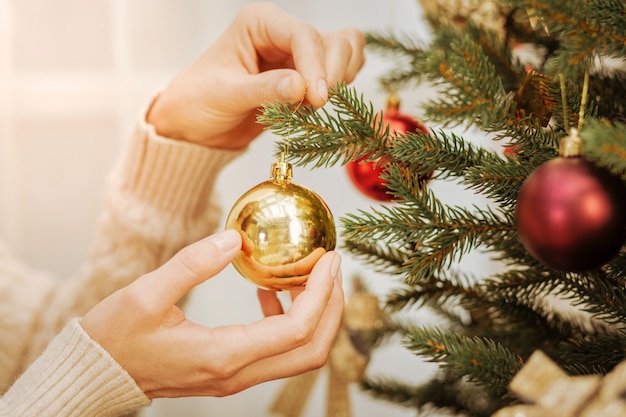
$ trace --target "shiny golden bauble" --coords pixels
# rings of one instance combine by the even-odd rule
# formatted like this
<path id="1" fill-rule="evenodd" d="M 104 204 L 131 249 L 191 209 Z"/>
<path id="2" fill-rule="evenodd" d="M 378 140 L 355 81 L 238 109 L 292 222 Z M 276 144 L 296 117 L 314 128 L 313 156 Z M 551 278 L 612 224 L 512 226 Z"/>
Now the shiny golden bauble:
<path id="1" fill-rule="evenodd" d="M 275 291 L 288 289 L 305 284 L 313 267 L 323 254 L 336 247 L 336 231 L 333 216 L 325 202 L 314 192 L 305 187 L 291 183 L 291 165 L 281 160 L 272 166 L 272 178 L 254 187 L 241 196 L 231 209 L 226 221 L 226 228 L 234 229 L 240 232 L 243 242 L 242 249 L 232 262 L 237 271 L 245 278 L 261 288 Z"/>

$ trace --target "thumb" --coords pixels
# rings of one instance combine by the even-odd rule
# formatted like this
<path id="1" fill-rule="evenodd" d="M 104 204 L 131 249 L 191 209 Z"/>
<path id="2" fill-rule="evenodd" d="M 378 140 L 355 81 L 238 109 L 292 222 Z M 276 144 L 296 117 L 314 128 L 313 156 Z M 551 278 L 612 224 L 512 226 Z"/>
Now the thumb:
<path id="1" fill-rule="evenodd" d="M 263 72 L 245 77 L 246 81 L 238 86 L 243 90 L 239 92 L 239 97 L 247 99 L 250 108 L 255 108 L 269 101 L 278 101 L 286 103 L 297 103 L 303 100 L 306 93 L 307 88 L 305 79 L 297 71 L 286 69 L 278 69 Z"/>
<path id="2" fill-rule="evenodd" d="M 137 279 L 132 285 L 141 286 L 146 303 L 164 311 L 168 310 L 194 287 L 214 276 L 226 267 L 240 250 L 242 244 L 241 235 L 233 229 L 223 231 L 203 239 L 184 248 L 159 268 Z"/>

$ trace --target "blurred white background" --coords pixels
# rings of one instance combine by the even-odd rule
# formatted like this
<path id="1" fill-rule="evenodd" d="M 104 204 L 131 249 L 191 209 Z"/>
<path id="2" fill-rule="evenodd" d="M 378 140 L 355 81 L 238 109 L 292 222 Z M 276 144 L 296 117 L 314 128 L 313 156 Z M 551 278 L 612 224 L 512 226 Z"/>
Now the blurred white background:
<path id="1" fill-rule="evenodd" d="M 48 270 L 62 278 L 76 270 L 86 253 L 97 213 L 101 206 L 104 177 L 116 159 L 141 106 L 178 71 L 194 60 L 229 23 L 239 8 L 251 1 L 237 0 L 0 0 L 0 234 L 17 255 L 34 265 Z M 282 0 L 274 2 L 289 12 L 318 27 L 328 29 L 350 26 L 367 31 L 406 31 L 426 37 L 418 0 Z M 197 289 L 191 298 L 188 311 L 191 319 L 210 326 L 253 321 L 260 317 L 254 287 L 230 269 Z M 275 380 L 230 397 L 156 400 L 142 417 L 263 416 L 283 382 Z M 220 175 L 218 189 L 225 213 L 242 193 L 268 177 L 272 156 L 273 137 L 266 133 L 245 156 L 235 161 Z M 293 180 L 315 190 L 326 200 L 336 217 L 378 204 L 358 194 L 341 167 L 309 171 L 296 167 Z M 367 371 L 381 372 L 409 381 L 420 381 L 431 375 L 433 368 L 406 352 L 399 344 L 375 351 Z M 390 62 L 370 55 L 366 65 L 354 84 L 367 98 L 382 109 L 385 99 L 376 79 L 389 68 Z M 354 417 L 412 416 L 415 412 L 369 398 L 351 386 Z M 382 295 L 397 282 L 369 271 L 365 266 L 344 255 L 344 281 L 349 291 L 349 278 L 358 274 L 375 293 Z M 325 377 L 317 383 L 302 417 L 324 416 Z M 402 96 L 404 111 L 420 117 L 413 103 L 416 96 Z M 425 323 L 431 319 L 426 312 L 415 317 Z M 418 94 L 422 100 L 428 91 Z"/>

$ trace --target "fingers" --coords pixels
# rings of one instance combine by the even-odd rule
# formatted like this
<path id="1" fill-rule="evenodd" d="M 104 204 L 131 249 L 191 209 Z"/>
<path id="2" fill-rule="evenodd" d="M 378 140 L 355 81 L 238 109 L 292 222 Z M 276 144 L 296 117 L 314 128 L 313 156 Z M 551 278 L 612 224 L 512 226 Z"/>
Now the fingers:
<path id="1" fill-rule="evenodd" d="M 323 106 L 328 99 L 328 89 L 339 82 L 352 82 L 365 61 L 364 52 L 365 39 L 362 33 L 354 29 L 348 29 L 339 31 L 326 33 L 322 39 L 316 30 L 314 36 L 312 32 L 301 31 L 294 37 L 293 48 L 293 57 L 295 69 L 301 73 L 307 84 L 306 100 L 315 107 Z M 323 71 L 319 69 L 320 64 L 324 67 Z"/>
<path id="2" fill-rule="evenodd" d="M 326 63 L 327 79 L 329 85 L 333 85 L 339 82 L 344 82 L 349 83 L 353 81 L 357 74 L 365 63 L 364 46 L 365 48 L 365 38 L 361 32 L 355 29 L 346 29 L 325 35 Z"/>
<path id="3" fill-rule="evenodd" d="M 239 390 L 270 380 L 289 377 L 319 368 L 325 364 L 341 323 L 344 304 L 344 297 L 341 280 L 341 273 L 339 272 L 335 279 L 335 284 L 326 307 L 310 341 L 295 348 L 274 356 L 267 357 L 253 362 L 232 377 L 231 386 L 237 386 Z M 271 338 L 270 334 L 265 338 Z"/>
<path id="4" fill-rule="evenodd" d="M 242 368 L 261 359 L 283 354 L 294 349 L 301 347 L 311 341 L 315 333 L 323 328 L 323 335 L 330 338 L 339 326 L 343 309 L 343 294 L 339 277 L 341 258 L 336 252 L 331 251 L 324 255 L 315 266 L 303 291 L 294 299 L 290 308 L 285 314 L 277 315 L 271 314 L 263 319 L 245 327 L 237 338 L 232 338 L 228 327 L 213 329 L 213 337 L 232 340 L 232 345 L 228 352 L 231 357 L 238 357 Z M 278 310 L 268 310 L 270 314 Z"/>
<path id="5" fill-rule="evenodd" d="M 270 316 L 282 314 L 284 313 L 282 306 L 276 292 L 259 289 L 257 291 L 257 297 L 259 300 L 261 307 L 264 316 Z"/>
<path id="6" fill-rule="evenodd" d="M 324 43 L 320 33 L 312 27 L 291 16 L 273 4 L 267 3 L 257 3 L 244 8 L 236 18 L 242 20 L 242 28 L 244 28 L 261 59 L 270 65 L 281 62 L 285 63 L 291 61 L 297 70 L 305 80 L 307 86 L 306 91 L 308 102 L 319 107 L 327 101 L 325 57 Z M 302 88 L 293 92 L 300 97 L 294 101 L 301 100 L 306 89 Z"/>
<path id="7" fill-rule="evenodd" d="M 324 105 L 328 99 L 328 85 L 326 69 L 326 53 L 323 40 L 320 34 L 313 28 L 309 26 L 305 26 L 295 32 L 291 45 L 294 65 L 296 70 L 301 73 L 306 82 L 306 100 L 312 105 L 316 107 L 320 107 Z"/>
<path id="8" fill-rule="evenodd" d="M 303 76 L 295 70 L 287 69 L 276 69 L 229 80 L 229 87 L 234 97 L 237 97 L 238 104 L 250 109 L 256 108 L 261 104 L 270 101 L 279 101 L 287 103 L 296 103 L 302 100 L 304 92 L 307 90 L 307 83 Z"/>
<path id="9" fill-rule="evenodd" d="M 317 324 L 326 308 L 326 304 L 334 288 L 331 282 L 329 286 L 329 278 L 334 279 L 339 275 L 341 260 L 340 254 L 334 252 L 329 252 L 320 258 L 314 267 L 310 275 L 304 290 L 295 298 L 291 307 L 286 314 L 294 320 L 303 323 Z"/>
<path id="10" fill-rule="evenodd" d="M 323 106 L 328 99 L 328 89 L 339 82 L 352 82 L 365 61 L 364 52 L 365 39 L 362 33 L 355 29 L 348 29 L 326 33 L 322 38 L 320 33 L 311 28 L 315 33 L 301 30 L 294 39 L 293 46 L 293 57 L 295 68 L 302 74 L 307 84 L 306 100 L 316 107 Z M 323 72 L 319 70 L 318 65 L 324 66 Z"/>
<path id="11" fill-rule="evenodd" d="M 351 29 L 325 33 L 324 36 L 314 28 L 287 14 L 275 5 L 268 3 L 252 4 L 243 9 L 236 20 L 249 38 L 249 43 L 253 45 L 261 60 L 266 62 L 269 72 L 287 63 L 300 74 L 301 80 L 293 75 L 273 78 L 275 96 L 268 99 L 287 101 L 293 103 L 305 100 L 315 107 L 322 107 L 328 99 L 328 87 L 340 81 L 351 82 L 364 63 L 364 37 L 361 32 Z M 260 79 L 257 80 L 269 81 L 271 79 Z"/>
<path id="12" fill-rule="evenodd" d="M 342 319 L 344 300 L 341 279 L 339 254 L 329 251 L 315 266 L 306 285 L 293 301 L 290 309 L 282 315 L 277 297 L 265 297 L 272 293 L 260 292 L 266 311 L 270 316 L 250 325 L 232 325 L 209 328 L 188 321 L 173 306 L 168 310 L 181 316 L 170 326 L 157 325 L 141 323 L 141 310 L 132 313 L 122 328 L 126 330 L 120 334 L 120 326 L 106 328 L 100 340 L 111 339 L 111 335 L 117 335 L 117 342 L 104 346 L 135 379 L 149 398 L 197 395 L 225 395 L 237 392 L 264 381 L 290 376 L 322 366 L 326 361 Z M 216 263 L 223 264 L 239 250 L 241 243 L 237 232 L 226 231 L 189 246 L 158 270 L 139 279 L 137 289 L 146 303 L 171 303 L 190 288 L 218 270 L 219 266 L 209 267 L 204 259 L 215 259 Z M 127 326 L 128 321 L 139 324 Z M 201 258 L 190 263 L 189 259 Z M 94 318 L 102 316 L 96 312 Z"/>
<path id="13" fill-rule="evenodd" d="M 326 360 L 342 318 L 344 299 L 341 280 L 339 254 L 330 251 L 316 264 L 307 284 L 285 314 L 279 314 L 279 300 L 269 292 L 259 292 L 269 316 L 249 325 L 231 325 L 208 329 L 187 321 L 169 330 L 165 338 L 165 344 L 172 347 L 174 368 L 184 382 L 170 380 L 166 391 L 150 392 L 148 396 L 228 395 L 265 381 L 293 375 L 322 366 Z"/>
<path id="14" fill-rule="evenodd" d="M 195 286 L 218 273 L 230 263 L 241 247 L 241 236 L 236 230 L 225 230 L 185 247 L 166 263 L 156 270 L 141 277 L 134 282 L 131 287 L 142 292 L 142 297 L 147 305 L 155 306 L 164 311 L 168 311 L 179 300 Z"/>

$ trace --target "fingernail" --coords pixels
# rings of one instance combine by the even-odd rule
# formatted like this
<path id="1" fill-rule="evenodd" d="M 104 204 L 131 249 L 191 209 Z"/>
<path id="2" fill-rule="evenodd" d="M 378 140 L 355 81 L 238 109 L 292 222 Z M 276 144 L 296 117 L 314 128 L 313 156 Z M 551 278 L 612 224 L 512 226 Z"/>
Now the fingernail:
<path id="1" fill-rule="evenodd" d="M 341 262 L 341 257 L 339 254 L 335 253 L 334 258 L 331 264 L 330 270 L 333 278 L 337 276 L 340 270 Z"/>
<path id="2" fill-rule="evenodd" d="M 326 81 L 324 79 L 320 79 L 317 84 L 319 97 L 320 96 L 325 102 L 328 100 L 328 89 Z"/>
<path id="3" fill-rule="evenodd" d="M 279 82 L 278 87 L 278 93 L 281 99 L 284 100 L 290 100 L 291 98 L 291 77 L 285 77 Z"/>
<path id="4" fill-rule="evenodd" d="M 211 236 L 210 239 L 221 251 L 226 251 L 234 248 L 241 245 L 240 234 L 235 230 L 231 229 L 227 229 Z"/>

